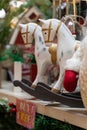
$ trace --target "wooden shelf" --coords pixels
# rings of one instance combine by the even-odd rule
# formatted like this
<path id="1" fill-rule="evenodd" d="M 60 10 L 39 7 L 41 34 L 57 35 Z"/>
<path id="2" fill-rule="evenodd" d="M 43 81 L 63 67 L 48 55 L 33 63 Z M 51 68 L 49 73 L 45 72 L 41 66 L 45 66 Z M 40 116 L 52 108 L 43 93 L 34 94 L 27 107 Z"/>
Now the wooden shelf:
<path id="1" fill-rule="evenodd" d="M 14 92 L 11 90 L 6 89 L 7 87 L 6 88 L 2 89 L 4 88 L 0 89 L 0 98 L 5 97 L 7 97 L 9 101 L 14 102 L 16 105 L 16 101 L 17 97 L 19 99 L 23 99 L 30 102 L 34 102 L 36 104 L 37 108 L 37 113 L 39 113 L 43 115 L 45 115 L 58 120 L 67 122 L 71 124 L 82 128 L 87 129 L 87 110 L 84 108 L 73 108 L 63 105 L 59 103 L 56 103 L 56 106 L 54 102 L 54 104 L 50 104 L 50 102 L 48 102 L 36 99 L 32 96 L 24 92 Z M 8 84 L 11 85 L 13 84 Z"/>

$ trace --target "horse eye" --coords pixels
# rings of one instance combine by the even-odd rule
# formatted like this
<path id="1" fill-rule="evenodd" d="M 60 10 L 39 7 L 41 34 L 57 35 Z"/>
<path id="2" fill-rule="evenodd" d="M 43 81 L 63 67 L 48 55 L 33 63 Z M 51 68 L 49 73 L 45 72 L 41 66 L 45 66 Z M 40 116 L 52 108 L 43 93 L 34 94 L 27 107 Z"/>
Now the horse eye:
<path id="1" fill-rule="evenodd" d="M 47 34 L 47 32 L 43 33 L 46 34 Z"/>
<path id="2" fill-rule="evenodd" d="M 25 37 L 25 35 L 22 36 Z"/>

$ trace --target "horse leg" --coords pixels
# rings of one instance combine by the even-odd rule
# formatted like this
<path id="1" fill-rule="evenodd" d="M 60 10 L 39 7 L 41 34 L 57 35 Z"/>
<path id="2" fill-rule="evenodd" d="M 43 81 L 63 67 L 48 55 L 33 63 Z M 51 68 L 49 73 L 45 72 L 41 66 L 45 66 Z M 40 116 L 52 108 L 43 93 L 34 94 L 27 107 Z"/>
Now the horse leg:
<path id="1" fill-rule="evenodd" d="M 60 89 L 61 89 L 64 77 L 64 71 L 63 69 L 61 73 L 61 70 L 57 81 L 53 88 L 50 90 L 55 93 L 60 93 Z"/>
<path id="2" fill-rule="evenodd" d="M 37 67 L 37 74 L 35 79 L 33 83 L 32 82 L 32 87 L 35 88 L 38 82 L 44 82 L 45 84 L 46 80 L 44 79 L 44 75 L 48 66 L 50 63 L 50 61 L 48 60 L 43 60 L 42 62 L 42 60 L 38 62 Z"/>

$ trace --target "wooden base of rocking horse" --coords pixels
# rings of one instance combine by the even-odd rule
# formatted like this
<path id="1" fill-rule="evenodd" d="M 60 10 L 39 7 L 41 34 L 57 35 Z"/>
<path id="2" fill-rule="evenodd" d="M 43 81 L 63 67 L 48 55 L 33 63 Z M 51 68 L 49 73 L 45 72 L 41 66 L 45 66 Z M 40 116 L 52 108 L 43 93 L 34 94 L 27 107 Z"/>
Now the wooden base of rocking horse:
<path id="1" fill-rule="evenodd" d="M 32 82 L 26 79 L 22 79 L 22 83 L 23 82 L 28 85 L 30 86 L 28 87 L 31 87 L 35 89 L 36 87 L 36 85 L 32 85 Z"/>
<path id="2" fill-rule="evenodd" d="M 22 79 L 22 83 L 23 82 L 26 84 L 30 86 L 32 85 L 32 82 L 28 80 L 24 79 Z"/>
<path id="3" fill-rule="evenodd" d="M 24 81 L 14 80 L 13 83 L 16 88 L 18 86 L 26 92 L 30 94 L 31 94 L 31 95 L 36 97 L 35 92 L 35 88 L 34 90 L 31 86 L 31 84 L 28 84 L 30 83 L 24 80 L 26 83 L 22 82 Z"/>
<path id="4" fill-rule="evenodd" d="M 60 91 L 56 89 L 52 88 L 51 92 L 59 94 L 57 93 L 60 93 Z"/>
<path id="5" fill-rule="evenodd" d="M 43 83 L 38 83 L 36 88 L 34 89 L 31 87 L 30 82 L 26 81 L 28 80 L 24 80 L 20 81 L 16 80 L 12 83 L 16 86 L 19 86 L 25 91 L 38 99 L 44 100 L 47 101 L 54 101 L 59 102 L 65 105 L 67 105 L 71 107 L 80 107 L 80 108 L 84 107 L 82 100 L 80 96 L 81 95 L 73 94 L 70 93 L 68 94 L 69 93 L 65 94 L 62 93 L 58 94 L 51 92 L 51 87 L 50 87 L 47 85 Z"/>

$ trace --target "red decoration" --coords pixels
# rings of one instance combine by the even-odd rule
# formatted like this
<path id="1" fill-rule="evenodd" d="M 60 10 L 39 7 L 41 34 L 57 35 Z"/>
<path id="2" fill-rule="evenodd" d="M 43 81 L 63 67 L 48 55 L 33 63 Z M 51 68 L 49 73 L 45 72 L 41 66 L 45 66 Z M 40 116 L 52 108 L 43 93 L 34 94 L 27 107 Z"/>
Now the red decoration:
<path id="1" fill-rule="evenodd" d="M 74 71 L 70 70 L 66 70 L 65 72 L 64 81 L 64 87 L 67 91 L 72 92 L 76 89 L 78 78 L 78 73 Z"/>
<path id="2" fill-rule="evenodd" d="M 15 106 L 13 102 L 10 102 L 9 105 L 10 107 L 14 107 Z"/>
<path id="3" fill-rule="evenodd" d="M 30 19 L 34 19 L 38 16 L 34 13 L 33 13 L 29 16 Z"/>
<path id="4" fill-rule="evenodd" d="M 37 73 L 37 65 L 35 64 L 31 64 L 31 73 L 30 71 L 31 75 L 31 81 L 33 82 L 35 80 Z"/>
<path id="5" fill-rule="evenodd" d="M 32 130 L 34 128 L 36 113 L 36 105 L 34 103 L 26 101 L 27 100 L 24 100 L 20 99 L 22 100 L 18 99 L 16 101 L 17 112 L 16 115 L 16 119 L 17 123 L 27 128 L 29 128 L 29 130 Z"/>
<path id="6" fill-rule="evenodd" d="M 16 113 L 17 109 L 16 108 L 12 108 L 11 111 L 12 113 Z"/>
<path id="7" fill-rule="evenodd" d="M 11 108 L 10 112 L 12 113 L 16 113 L 17 110 L 15 104 L 12 102 L 10 102 L 9 105 Z"/>
<path id="8" fill-rule="evenodd" d="M 21 32 L 19 32 L 16 39 L 14 44 L 19 45 L 24 45 L 24 42 L 21 35 Z"/>

